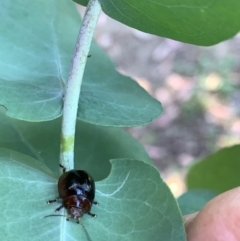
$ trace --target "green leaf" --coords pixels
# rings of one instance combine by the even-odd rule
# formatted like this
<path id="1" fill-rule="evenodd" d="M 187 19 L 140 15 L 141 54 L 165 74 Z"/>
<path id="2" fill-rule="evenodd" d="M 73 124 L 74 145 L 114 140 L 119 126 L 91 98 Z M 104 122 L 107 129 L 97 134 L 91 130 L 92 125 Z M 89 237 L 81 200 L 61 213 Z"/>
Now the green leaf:
<path id="1" fill-rule="evenodd" d="M 207 203 L 208 202 L 216 196 L 218 195 L 217 193 L 211 190 L 197 189 L 193 190 L 188 191 L 180 196 L 177 200 L 182 213 L 184 215 L 190 214 L 201 210 Z"/>
<path id="2" fill-rule="evenodd" d="M 86 67 L 85 81 L 83 83 L 80 101 L 78 118 L 93 124 L 120 126 L 130 126 L 139 125 L 150 122 L 162 113 L 162 108 L 159 102 L 155 100 L 142 88 L 128 77 L 123 76 L 116 72 L 112 63 L 100 48 L 99 48 L 93 43 L 90 52 L 92 55 Z"/>
<path id="3" fill-rule="evenodd" d="M 125 1 L 119 0 L 99 0 L 102 6 L 103 11 L 112 18 L 127 25 L 142 31 L 188 43 L 207 46 L 215 44 L 228 39 L 237 34 L 240 29 L 240 24 L 239 20 L 240 12 L 240 2 L 235 0 L 219 0 L 215 1 L 203 0 L 196 1 L 188 0 L 170 0 L 161 0 L 149 1 L 129 0 Z"/>
<path id="4" fill-rule="evenodd" d="M 44 121 L 54 119 L 62 115 L 62 101 L 65 83 L 67 79 L 70 64 L 77 36 L 81 23 L 79 15 L 75 8 L 74 3 L 68 0 L 40 0 L 36 1 L 28 0 L 17 1 L 13 0 L 2 0 L 1 5 L 0 16 L 2 20 L 0 27 L 0 32 L 5 33 L 0 38 L 0 53 L 1 57 L 0 66 L 0 105 L 4 105 L 7 110 L 7 115 L 14 118 L 32 121 Z M 113 64 L 102 50 L 93 43 L 90 52 L 92 56 L 88 61 L 84 75 L 82 89 L 79 104 L 79 110 L 78 115 L 79 119 L 95 124 L 109 126 L 126 126 L 141 125 L 149 122 L 154 118 L 161 114 L 162 110 L 160 103 L 152 98 L 149 94 L 134 81 L 127 77 L 120 75 L 115 69 Z"/>
<path id="5" fill-rule="evenodd" d="M 185 236 L 182 218 L 176 202 L 168 187 L 161 179 L 157 170 L 152 166 L 139 161 L 125 160 L 112 160 L 112 170 L 110 175 L 106 180 L 96 183 L 96 199 L 100 205 L 94 206 L 91 211 L 97 214 L 96 219 L 86 215 L 81 219 L 92 240 L 107 241 L 117 240 L 130 241 L 134 240 L 143 241 L 149 240 L 180 241 L 185 240 Z M 0 177 L 3 184 L 0 190 L 0 209 L 1 213 L 0 220 L 0 232 L 5 241 L 20 240 L 30 241 L 39 240 L 87 240 L 86 235 L 81 226 L 72 221 L 66 222 L 64 217 L 51 217 L 44 219 L 43 217 L 50 214 L 54 214 L 54 210 L 59 204 L 46 205 L 46 200 L 57 197 L 57 180 L 41 170 L 40 163 L 29 157 L 7 150 L 0 150 Z"/>
<path id="6" fill-rule="evenodd" d="M 86 169 L 93 174 L 96 180 L 100 180 L 106 177 L 110 171 L 110 165 L 109 160 L 115 158 L 130 158 L 139 159 L 151 164 L 151 160 L 140 143 L 139 143 L 126 132 L 119 128 L 97 126 L 79 121 L 77 121 L 75 151 L 75 167 Z M 34 123 L 16 120 L 10 118 L 0 113 L 0 147 L 11 149 L 23 153 L 43 162 L 58 175 L 59 169 L 58 165 L 59 161 L 60 143 L 61 119 L 39 123 Z"/>
<path id="7" fill-rule="evenodd" d="M 235 146 L 224 148 L 217 152 L 203 159 L 191 167 L 187 176 L 187 185 L 189 189 L 207 189 L 214 190 L 220 193 L 236 187 L 240 185 L 240 178 L 239 180 L 240 172 L 240 163 L 239 159 L 240 153 L 240 145 L 235 145 Z"/>
<path id="8" fill-rule="evenodd" d="M 89 0 L 75 0 L 73 1 L 81 5 L 86 6 L 87 6 Z"/>

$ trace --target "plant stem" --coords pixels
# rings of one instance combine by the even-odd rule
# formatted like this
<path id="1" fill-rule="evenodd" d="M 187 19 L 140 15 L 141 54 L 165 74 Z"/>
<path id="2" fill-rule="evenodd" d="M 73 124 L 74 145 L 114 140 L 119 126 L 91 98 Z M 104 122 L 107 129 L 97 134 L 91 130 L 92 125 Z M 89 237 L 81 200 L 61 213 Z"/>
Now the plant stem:
<path id="1" fill-rule="evenodd" d="M 78 36 L 74 54 L 71 67 L 68 78 L 65 91 L 65 97 L 63 109 L 62 126 L 61 140 L 60 159 L 60 164 L 67 168 L 65 170 L 70 170 L 74 168 L 74 148 L 75 134 L 78 105 L 83 75 L 93 35 L 98 19 L 99 15 L 101 11 L 101 7 L 98 0 L 90 0 L 87 7 L 82 23 L 80 31 Z"/>

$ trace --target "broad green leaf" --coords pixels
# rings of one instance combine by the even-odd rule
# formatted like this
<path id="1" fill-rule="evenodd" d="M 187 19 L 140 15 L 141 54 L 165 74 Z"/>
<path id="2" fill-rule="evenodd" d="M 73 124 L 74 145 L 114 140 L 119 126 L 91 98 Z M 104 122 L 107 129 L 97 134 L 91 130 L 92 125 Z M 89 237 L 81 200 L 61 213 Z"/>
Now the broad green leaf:
<path id="1" fill-rule="evenodd" d="M 89 1 L 90 0 L 77 0 L 73 1 L 81 5 L 86 6 L 87 6 L 87 5 Z"/>
<path id="2" fill-rule="evenodd" d="M 217 152 L 203 159 L 197 163 L 192 166 L 187 176 L 187 184 L 189 189 L 207 189 L 214 190 L 217 192 L 223 192 L 238 186 L 240 185 L 240 162 L 239 158 L 240 154 L 240 145 L 235 145 L 235 146 L 224 148 Z"/>
<path id="3" fill-rule="evenodd" d="M 176 241 L 184 241 L 185 237 L 182 218 L 176 202 L 168 187 L 162 180 L 157 170 L 151 165 L 139 161 L 127 160 L 111 160 L 112 168 L 110 176 L 106 179 L 96 183 L 96 199 L 100 205 L 94 206 L 91 211 L 97 214 L 96 219 L 86 215 L 81 219 L 92 240 L 107 241 L 117 240 L 126 241 L 138 240 L 139 241 L 153 240 Z M 31 158 L 11 151 L 2 149 L 0 152 L 0 178 L 3 184 L 0 190 L 0 232 L 4 241 L 21 240 L 27 241 L 42 240 L 71 240 L 76 241 L 80 240 L 84 241 L 88 240 L 82 227 L 73 221 L 67 222 L 64 217 L 51 217 L 44 219 L 45 215 L 54 214 L 54 209 L 60 205 L 56 204 L 47 205 L 46 200 L 57 197 L 57 180 L 45 172 L 42 172 L 42 168 L 38 162 Z"/>
<path id="4" fill-rule="evenodd" d="M 34 121 L 44 121 L 54 119 L 62 115 L 62 101 L 65 83 L 67 78 L 77 36 L 81 23 L 80 17 L 72 1 L 68 0 L 50 0 L 46 1 L 42 0 L 35 1 L 27 0 L 18 1 L 14 0 L 3 0 L 1 3 L 0 16 L 1 20 L 0 29 L 0 33 L 5 33 L 0 35 L 0 53 L 1 57 L 0 66 L 0 104 L 6 107 L 8 116 L 19 119 Z M 127 77 L 120 75 L 115 69 L 113 64 L 102 50 L 93 43 L 90 52 L 92 56 L 88 61 L 84 75 L 82 89 L 79 104 L 79 110 L 78 115 L 79 119 L 99 125 L 126 126 L 141 125 L 149 122 L 160 114 L 162 110 L 160 103 L 155 100 L 133 80 Z"/>
<path id="5" fill-rule="evenodd" d="M 201 210 L 207 203 L 208 202 L 216 196 L 217 196 L 217 193 L 211 190 L 199 189 L 194 189 L 196 190 L 192 190 L 188 191 L 180 196 L 177 200 L 181 211 L 183 215 L 185 215 L 193 213 Z"/>
<path id="6" fill-rule="evenodd" d="M 97 126 L 79 121 L 77 122 L 75 151 L 75 167 L 85 169 L 94 175 L 96 180 L 100 180 L 106 177 L 110 171 L 110 165 L 109 160 L 115 158 L 130 158 L 139 159 L 151 163 L 150 159 L 146 152 L 140 143 L 139 143 L 126 132 L 119 128 Z M 58 162 L 59 164 L 60 142 L 61 119 L 39 123 L 34 123 L 16 120 L 10 118 L 0 113 L 0 147 L 11 149 L 23 153 L 43 162 L 57 174 L 59 173 Z"/>
<path id="7" fill-rule="evenodd" d="M 162 113 L 162 108 L 160 103 L 152 98 L 148 93 L 135 82 L 129 78 L 121 75 L 115 71 L 114 66 L 102 50 L 93 43 L 90 52 L 92 53 L 92 57 L 90 58 L 86 67 L 85 81 L 83 83 L 79 107 L 78 118 L 84 121 L 94 124 L 120 126 L 130 126 L 139 125 L 150 122 Z"/>
<path id="8" fill-rule="evenodd" d="M 200 0 L 196 1 L 190 0 L 157 0 L 153 1 L 125 0 L 99 0 L 102 6 L 103 11 L 112 18 L 127 25 L 142 31 L 188 43 L 207 46 L 215 44 L 228 39 L 237 34 L 240 29 L 240 23 L 239 19 L 240 13 L 240 2 L 235 0 L 216 0 L 218 1 Z"/>

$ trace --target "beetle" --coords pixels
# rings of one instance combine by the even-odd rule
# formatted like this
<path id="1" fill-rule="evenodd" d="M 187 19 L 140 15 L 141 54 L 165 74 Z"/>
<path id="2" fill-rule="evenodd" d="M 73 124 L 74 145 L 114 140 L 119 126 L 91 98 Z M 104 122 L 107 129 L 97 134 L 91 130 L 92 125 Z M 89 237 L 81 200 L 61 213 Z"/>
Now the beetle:
<path id="1" fill-rule="evenodd" d="M 62 199 L 62 204 L 54 211 L 59 212 L 63 207 L 67 209 L 69 216 L 67 216 L 67 221 L 70 218 L 77 219 L 78 224 L 81 218 L 85 213 L 93 217 L 96 217 L 96 214 L 90 213 L 92 204 L 98 205 L 98 202 L 94 201 L 95 195 L 95 183 L 93 178 L 90 174 L 83 170 L 79 169 L 74 169 L 67 172 L 65 166 L 59 165 L 63 169 L 63 173 L 60 177 L 58 181 L 58 189 L 59 197 L 53 200 L 48 200 L 47 203 L 50 204 L 59 200 Z M 54 215 L 48 215 L 51 216 L 56 216 Z"/>

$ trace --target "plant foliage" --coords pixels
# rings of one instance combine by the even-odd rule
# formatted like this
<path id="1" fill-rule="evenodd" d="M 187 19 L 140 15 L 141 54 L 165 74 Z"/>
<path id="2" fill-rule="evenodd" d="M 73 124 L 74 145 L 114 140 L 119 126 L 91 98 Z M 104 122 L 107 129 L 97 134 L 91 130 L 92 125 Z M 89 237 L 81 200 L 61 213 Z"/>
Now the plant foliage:
<path id="1" fill-rule="evenodd" d="M 233 0 L 219 0 L 215 1 L 201 0 L 196 1 L 188 0 L 160 0 L 150 1 L 128 0 L 125 1 L 121 0 L 99 0 L 105 13 L 112 18 L 129 26 L 148 33 L 180 41 L 197 45 L 209 46 L 231 38 L 239 32 L 240 28 L 240 24 L 238 20 L 240 13 L 240 5 L 239 1 Z M 73 0 L 81 5 L 86 5 L 88 1 L 84 0 Z"/>

